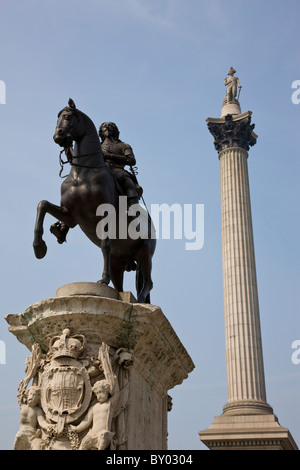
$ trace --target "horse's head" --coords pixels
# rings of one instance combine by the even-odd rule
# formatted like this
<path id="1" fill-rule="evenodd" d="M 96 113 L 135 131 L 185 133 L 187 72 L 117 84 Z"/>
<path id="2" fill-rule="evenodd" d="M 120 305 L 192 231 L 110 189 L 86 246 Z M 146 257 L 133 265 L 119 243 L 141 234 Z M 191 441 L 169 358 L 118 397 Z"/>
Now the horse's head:
<path id="1" fill-rule="evenodd" d="M 77 110 L 74 101 L 70 98 L 68 103 L 69 105 L 61 110 L 58 115 L 58 119 L 57 124 L 53 138 L 56 143 L 62 147 L 66 148 L 71 146 L 73 141 L 78 141 L 83 137 L 85 130 L 85 123 L 81 111 Z"/>

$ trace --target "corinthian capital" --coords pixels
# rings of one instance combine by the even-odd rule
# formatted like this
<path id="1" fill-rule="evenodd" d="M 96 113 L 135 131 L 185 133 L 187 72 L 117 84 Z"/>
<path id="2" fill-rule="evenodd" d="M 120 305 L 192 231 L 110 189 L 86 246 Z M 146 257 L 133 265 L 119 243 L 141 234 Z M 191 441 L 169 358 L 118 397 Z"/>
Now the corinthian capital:
<path id="1" fill-rule="evenodd" d="M 251 146 L 255 145 L 258 136 L 253 131 L 255 125 L 251 123 L 251 112 L 248 112 L 235 116 L 229 114 L 222 118 L 207 118 L 208 129 L 214 138 L 214 146 L 218 152 L 226 148 L 235 147 L 239 147 L 248 151 Z"/>

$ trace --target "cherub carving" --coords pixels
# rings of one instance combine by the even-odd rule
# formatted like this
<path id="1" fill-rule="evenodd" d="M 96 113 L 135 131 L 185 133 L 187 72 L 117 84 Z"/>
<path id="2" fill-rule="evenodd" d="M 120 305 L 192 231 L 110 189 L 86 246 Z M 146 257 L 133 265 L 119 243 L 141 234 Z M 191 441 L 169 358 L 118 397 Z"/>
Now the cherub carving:
<path id="1" fill-rule="evenodd" d="M 41 436 L 41 428 L 45 430 L 49 429 L 49 424 L 46 420 L 43 412 L 40 406 L 40 389 L 36 386 L 32 386 L 27 390 L 26 397 L 23 397 L 24 403 L 21 404 L 20 428 L 15 438 L 14 446 L 14 450 L 41 450 L 43 447 L 43 442 Z"/>
<path id="2" fill-rule="evenodd" d="M 119 398 L 120 392 L 117 378 L 112 368 L 109 356 L 109 347 L 103 342 L 99 350 L 99 359 L 104 373 L 105 379 L 97 381 L 94 385 L 92 389 L 97 398 L 98 402 L 90 408 L 84 419 L 76 426 L 70 425 L 71 429 L 79 433 L 87 429 L 92 426 L 80 444 L 79 450 L 92 450 L 90 449 L 104 450 L 108 448 L 114 436 L 114 432 L 112 432 L 112 421 Z"/>

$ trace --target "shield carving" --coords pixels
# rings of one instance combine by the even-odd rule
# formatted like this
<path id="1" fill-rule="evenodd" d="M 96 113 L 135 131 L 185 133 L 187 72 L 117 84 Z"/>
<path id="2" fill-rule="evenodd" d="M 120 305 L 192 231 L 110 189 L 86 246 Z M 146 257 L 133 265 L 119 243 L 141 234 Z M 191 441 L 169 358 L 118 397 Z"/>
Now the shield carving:
<path id="1" fill-rule="evenodd" d="M 41 404 L 45 414 L 48 419 L 57 423 L 63 419 L 63 422 L 67 424 L 71 423 L 81 416 L 87 409 L 91 400 L 92 392 L 88 372 L 77 360 L 71 360 L 69 364 L 60 363 L 53 361 L 47 371 L 42 374 L 41 383 Z"/>

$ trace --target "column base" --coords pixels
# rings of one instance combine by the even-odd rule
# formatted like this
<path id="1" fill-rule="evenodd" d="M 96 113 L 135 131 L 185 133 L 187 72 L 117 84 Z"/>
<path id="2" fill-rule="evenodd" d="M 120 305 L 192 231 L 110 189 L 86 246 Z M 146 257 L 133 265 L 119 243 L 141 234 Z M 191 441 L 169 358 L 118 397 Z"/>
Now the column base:
<path id="1" fill-rule="evenodd" d="M 214 418 L 213 424 L 206 430 L 199 432 L 200 440 L 211 450 L 299 450 L 288 429 L 280 426 L 277 418 L 274 414 L 242 415 L 224 415 Z"/>
<path id="2" fill-rule="evenodd" d="M 223 409 L 223 415 L 230 415 L 234 416 L 247 415 L 273 414 L 273 410 L 271 406 L 267 403 L 263 401 L 257 400 L 239 400 L 241 401 L 236 401 L 226 404 Z"/>

